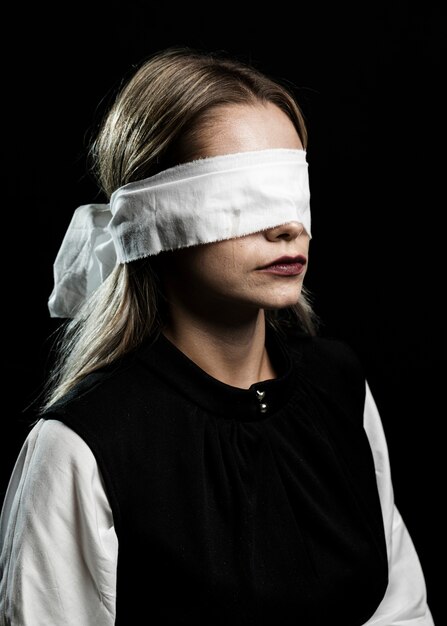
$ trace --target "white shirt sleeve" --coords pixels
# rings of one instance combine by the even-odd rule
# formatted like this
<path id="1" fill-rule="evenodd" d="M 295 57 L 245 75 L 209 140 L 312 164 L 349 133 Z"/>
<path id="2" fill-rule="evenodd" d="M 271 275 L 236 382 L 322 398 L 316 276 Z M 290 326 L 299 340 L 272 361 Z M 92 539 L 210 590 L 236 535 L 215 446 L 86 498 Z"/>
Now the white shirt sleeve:
<path id="1" fill-rule="evenodd" d="M 389 583 L 384 598 L 374 614 L 364 626 L 435 626 L 427 603 L 426 588 L 421 565 L 411 538 L 403 520 L 395 505 L 387 444 L 380 416 L 370 389 L 367 383 L 364 417 L 364 426 L 373 452 L 376 475 L 381 504 L 387 547 L 389 570 Z"/>
<path id="2" fill-rule="evenodd" d="M 19 455 L 10 480 L 0 519 L 0 625 L 5 626 L 111 626 L 115 623 L 116 570 L 118 545 L 111 511 L 104 489 L 95 458 L 87 444 L 73 431 L 57 420 L 40 420 L 30 432 Z"/>

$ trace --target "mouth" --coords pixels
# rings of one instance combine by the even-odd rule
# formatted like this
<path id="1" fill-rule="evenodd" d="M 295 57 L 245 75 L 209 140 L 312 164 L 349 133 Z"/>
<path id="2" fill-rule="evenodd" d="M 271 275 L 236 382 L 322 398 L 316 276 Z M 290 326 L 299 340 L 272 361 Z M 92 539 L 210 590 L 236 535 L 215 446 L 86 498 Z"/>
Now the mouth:
<path id="1" fill-rule="evenodd" d="M 307 260 L 304 256 L 300 255 L 295 257 L 283 256 L 262 267 L 258 268 L 258 271 L 262 271 L 264 273 L 286 276 L 295 276 L 303 273 L 307 262 Z"/>

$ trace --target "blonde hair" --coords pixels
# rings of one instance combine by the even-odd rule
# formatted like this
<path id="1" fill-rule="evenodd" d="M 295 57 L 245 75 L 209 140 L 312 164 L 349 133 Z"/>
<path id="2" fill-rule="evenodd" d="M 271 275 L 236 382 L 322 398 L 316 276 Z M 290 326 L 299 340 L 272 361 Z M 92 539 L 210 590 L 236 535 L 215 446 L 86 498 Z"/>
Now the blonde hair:
<path id="1" fill-rule="evenodd" d="M 307 132 L 302 112 L 289 89 L 251 66 L 222 54 L 198 51 L 187 48 L 170 48 L 154 55 L 144 61 L 120 90 L 102 123 L 89 152 L 93 173 L 107 198 L 118 188 L 128 183 L 149 177 L 164 169 L 196 157 L 195 151 L 200 141 L 200 133 L 218 108 L 230 104 L 273 103 L 289 116 L 305 149 L 307 145 Z M 163 318 L 163 297 L 156 270 L 156 257 L 119 265 L 76 314 L 75 318 L 61 328 L 56 346 L 56 360 L 48 380 L 43 411 L 70 390 L 89 373 L 110 364 L 135 348 L 143 341 L 160 330 Z M 305 333 L 316 334 L 317 318 L 312 308 L 308 291 L 304 287 L 298 303 L 284 312 L 266 311 L 266 320 L 278 330 L 285 324 L 298 325 Z"/>

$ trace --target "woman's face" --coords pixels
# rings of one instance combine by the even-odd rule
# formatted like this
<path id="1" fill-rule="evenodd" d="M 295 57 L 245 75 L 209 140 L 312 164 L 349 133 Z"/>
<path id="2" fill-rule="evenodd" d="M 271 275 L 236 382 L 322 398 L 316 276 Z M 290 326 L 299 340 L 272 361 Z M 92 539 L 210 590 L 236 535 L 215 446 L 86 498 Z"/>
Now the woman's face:
<path id="1" fill-rule="evenodd" d="M 294 304 L 298 301 L 307 267 L 309 238 L 300 222 L 291 222 L 285 225 L 242 237 L 192 247 L 162 254 L 159 263 L 165 294 L 171 306 L 181 305 L 208 311 L 237 314 L 262 309 L 280 309 Z M 302 144 L 293 124 L 285 113 L 272 103 L 255 105 L 229 105 L 220 107 L 211 125 L 207 125 L 200 135 L 200 145 L 195 147 L 194 158 L 204 158 L 223 154 L 276 148 L 303 149 Z"/>

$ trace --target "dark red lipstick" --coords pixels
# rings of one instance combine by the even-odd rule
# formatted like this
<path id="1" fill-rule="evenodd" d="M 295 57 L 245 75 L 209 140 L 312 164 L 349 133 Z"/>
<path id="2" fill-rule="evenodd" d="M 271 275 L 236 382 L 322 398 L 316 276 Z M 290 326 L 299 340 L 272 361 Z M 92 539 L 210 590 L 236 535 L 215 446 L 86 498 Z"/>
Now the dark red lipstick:
<path id="1" fill-rule="evenodd" d="M 295 276 L 301 274 L 304 270 L 307 260 L 304 256 L 300 255 L 295 257 L 283 256 L 262 267 L 258 268 L 261 272 L 284 276 Z"/>

